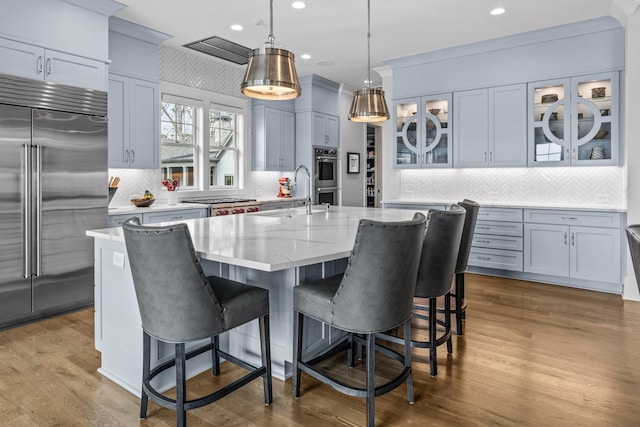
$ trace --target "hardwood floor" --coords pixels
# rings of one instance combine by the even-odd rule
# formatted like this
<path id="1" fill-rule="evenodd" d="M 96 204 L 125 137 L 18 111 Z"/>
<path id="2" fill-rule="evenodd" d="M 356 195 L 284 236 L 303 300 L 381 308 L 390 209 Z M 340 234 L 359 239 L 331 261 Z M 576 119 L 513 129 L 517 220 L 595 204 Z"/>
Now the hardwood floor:
<path id="1" fill-rule="evenodd" d="M 640 420 L 640 303 L 624 301 L 618 296 L 556 286 L 474 275 L 467 275 L 468 310 L 464 337 L 454 337 L 454 353 L 449 357 L 444 346 L 438 348 L 439 375 L 430 378 L 427 350 L 414 350 L 414 382 L 416 404 L 408 405 L 404 386 L 376 399 L 376 425 L 399 426 L 413 425 L 446 426 L 639 426 Z M 138 419 L 139 399 L 97 373 L 100 355 L 93 347 L 93 311 L 89 309 L 0 332 L 0 426 L 175 426 L 175 414 L 150 402 L 149 418 Z M 292 399 L 291 382 L 274 381 L 274 405 L 263 406 L 262 381 L 257 381 L 214 404 L 188 412 L 189 426 L 361 426 L 366 422 L 364 400 L 345 396 L 303 374 L 301 398 Z M 204 394 L 210 385 L 228 381 L 204 373 L 188 383 L 187 389 L 194 394 Z M 348 370 L 341 359 L 329 367 L 350 377 L 361 377 L 361 366 Z M 240 373 L 227 364 L 223 364 L 223 375 Z M 391 365 L 380 359 L 379 365 L 382 376 Z"/>

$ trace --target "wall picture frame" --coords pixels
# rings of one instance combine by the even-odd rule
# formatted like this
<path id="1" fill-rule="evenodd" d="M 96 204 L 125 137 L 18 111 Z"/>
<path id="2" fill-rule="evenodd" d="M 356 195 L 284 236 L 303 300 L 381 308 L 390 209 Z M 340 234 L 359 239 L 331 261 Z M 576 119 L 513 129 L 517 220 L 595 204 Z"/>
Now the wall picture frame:
<path id="1" fill-rule="evenodd" d="M 351 152 L 347 153 L 347 173 L 350 174 L 356 174 L 360 173 L 360 154 L 358 153 Z"/>

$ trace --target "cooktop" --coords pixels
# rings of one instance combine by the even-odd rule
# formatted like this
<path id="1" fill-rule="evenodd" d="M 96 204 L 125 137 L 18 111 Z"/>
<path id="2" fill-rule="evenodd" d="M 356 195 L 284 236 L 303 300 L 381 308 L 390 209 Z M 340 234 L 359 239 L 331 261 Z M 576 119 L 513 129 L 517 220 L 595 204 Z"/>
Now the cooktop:
<path id="1" fill-rule="evenodd" d="M 215 197 L 205 197 L 185 199 L 181 200 L 182 203 L 189 203 L 212 204 L 223 204 L 232 203 L 251 202 L 255 202 L 257 199 L 240 198 L 232 197 Z"/>

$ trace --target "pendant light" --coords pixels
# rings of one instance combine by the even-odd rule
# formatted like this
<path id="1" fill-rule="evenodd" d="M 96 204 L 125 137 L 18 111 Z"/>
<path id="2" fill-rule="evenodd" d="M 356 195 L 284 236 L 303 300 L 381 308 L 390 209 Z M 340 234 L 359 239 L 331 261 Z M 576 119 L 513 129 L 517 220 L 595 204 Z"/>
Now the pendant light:
<path id="1" fill-rule="evenodd" d="M 390 115 L 387 106 L 384 95 L 384 91 L 380 88 L 371 88 L 370 42 L 370 0 L 367 0 L 368 26 L 367 38 L 368 44 L 368 60 L 367 64 L 368 70 L 368 77 L 365 87 L 354 92 L 354 96 L 348 119 L 355 122 L 380 122 L 389 119 Z"/>
<path id="2" fill-rule="evenodd" d="M 294 61 L 294 54 L 287 50 L 274 47 L 275 43 L 275 38 L 273 34 L 273 0 L 270 0 L 270 33 L 265 47 L 254 49 L 251 53 L 246 71 L 241 86 L 241 92 L 248 97 L 269 100 L 285 100 L 297 98 L 301 92 Z"/>

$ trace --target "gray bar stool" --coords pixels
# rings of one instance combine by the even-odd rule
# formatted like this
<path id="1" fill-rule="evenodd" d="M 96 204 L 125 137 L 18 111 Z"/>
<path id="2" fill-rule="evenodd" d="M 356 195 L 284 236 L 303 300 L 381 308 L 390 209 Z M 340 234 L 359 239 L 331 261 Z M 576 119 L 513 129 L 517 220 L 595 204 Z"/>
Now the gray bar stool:
<path id="1" fill-rule="evenodd" d="M 465 297 L 465 273 L 468 266 L 468 262 L 480 205 L 473 201 L 465 199 L 457 204 L 461 206 L 466 210 L 466 214 L 460 247 L 455 272 L 455 293 L 450 294 L 455 298 L 456 328 L 458 336 L 463 335 L 462 321 L 466 316 L 466 309 L 467 303 Z"/>
<path id="2" fill-rule="evenodd" d="M 176 411 L 178 427 L 186 425 L 186 411 L 212 403 L 259 377 L 263 377 L 265 405 L 272 403 L 272 385 L 269 337 L 269 294 L 267 290 L 214 276 L 206 277 L 199 262 L 186 223 L 166 226 L 141 226 L 138 218 L 133 217 L 123 224 L 124 236 L 143 328 L 143 370 L 140 418 L 146 418 L 149 397 L 159 405 Z M 186 387 L 185 368 L 186 360 L 210 350 L 212 351 L 213 375 L 220 375 L 220 357 L 249 371 L 246 375 L 206 396 L 186 401 Z M 256 367 L 220 350 L 218 335 L 255 319 L 259 319 L 262 366 Z M 176 366 L 176 399 L 170 399 L 153 387 L 150 380 L 172 366 Z M 175 344 L 175 358 L 151 369 L 150 362 L 151 337 L 163 342 Z M 186 353 L 185 343 L 209 338 L 211 343 Z"/>
<path id="3" fill-rule="evenodd" d="M 448 211 L 429 209 L 427 228 L 423 242 L 419 271 L 414 297 L 428 299 L 428 306 L 414 304 L 412 317 L 428 321 L 429 337 L 427 341 L 414 339 L 408 344 L 412 347 L 429 349 L 430 371 L 432 376 L 437 376 L 437 347 L 447 342 L 448 353 L 452 353 L 451 327 L 451 302 L 449 293 L 456 266 L 466 212 L 463 208 L 455 204 Z M 379 338 L 399 344 L 403 344 L 401 339 L 394 335 L 395 331 L 389 331 L 379 334 Z M 444 296 L 444 320 L 437 319 L 437 299 Z M 445 330 L 438 336 L 437 329 L 438 324 Z"/>
<path id="4" fill-rule="evenodd" d="M 360 221 L 353 249 L 344 274 L 296 286 L 293 294 L 294 324 L 293 395 L 299 397 L 302 371 L 341 392 L 352 396 L 367 397 L 367 426 L 374 426 L 375 411 L 374 398 L 390 391 L 406 382 L 409 403 L 413 403 L 413 389 L 411 373 L 410 324 L 413 297 L 426 221 L 424 214 L 416 213 L 413 220 L 397 222 Z M 366 387 L 357 387 L 334 377 L 314 366 L 319 362 L 344 350 L 344 344 L 348 345 L 349 366 L 353 366 L 353 343 L 361 345 L 366 343 Z M 322 352 L 319 356 L 307 361 L 302 358 L 302 341 L 305 316 L 318 320 L 346 333 L 342 339 Z M 402 363 L 404 367 L 399 375 L 383 384 L 376 386 L 374 380 L 376 351 L 383 351 Z M 404 355 L 379 347 L 375 341 L 376 333 L 405 324 Z"/>

